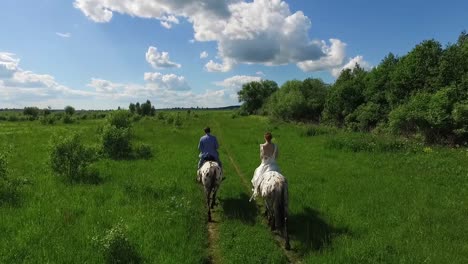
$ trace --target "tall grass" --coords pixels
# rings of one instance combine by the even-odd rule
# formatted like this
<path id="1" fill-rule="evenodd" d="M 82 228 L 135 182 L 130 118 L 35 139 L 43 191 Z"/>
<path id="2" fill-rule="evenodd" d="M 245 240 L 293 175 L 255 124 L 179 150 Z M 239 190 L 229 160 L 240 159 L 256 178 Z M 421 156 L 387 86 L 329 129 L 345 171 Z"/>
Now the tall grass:
<path id="1" fill-rule="evenodd" d="M 364 137 L 360 134 L 331 131 L 321 127 L 306 128 L 300 125 L 271 122 L 262 117 L 233 116 L 230 111 L 208 112 L 197 111 L 189 115 L 180 115 L 180 124 L 174 125 L 177 113 L 166 113 L 160 118 L 143 118 L 132 125 L 135 142 L 148 145 L 155 154 L 144 159 L 121 160 L 101 159 L 95 165 L 104 181 L 99 185 L 66 185 L 55 177 L 47 163 L 47 146 L 52 133 L 64 134 L 74 131 L 82 134 L 85 145 L 99 145 L 98 129 L 104 120 L 85 119 L 69 126 L 59 122 L 52 126 L 41 125 L 39 121 L 2 122 L 0 128 L 0 148 L 11 147 L 12 151 L 8 159 L 9 177 L 22 183 L 19 194 L 22 202 L 14 206 L 0 204 L 0 263 L 104 263 L 108 257 L 106 249 L 97 250 L 93 238 L 103 241 L 129 241 L 120 243 L 143 263 L 207 263 L 210 259 L 206 215 L 203 191 L 195 182 L 197 158 L 196 147 L 204 126 L 210 125 L 220 144 L 220 155 L 227 178 L 219 191 L 217 243 L 214 247 L 222 263 L 285 263 L 287 259 L 264 222 L 262 209 L 249 202 L 251 176 L 259 163 L 259 147 L 265 131 L 271 131 L 279 148 L 279 164 L 289 183 L 290 205 L 289 227 L 293 252 L 304 263 L 468 263 L 466 216 L 468 212 L 468 155 L 466 150 L 431 147 L 412 150 L 411 143 L 376 136 Z M 240 170 L 240 178 L 234 165 Z M 116 229 L 117 235 L 109 235 Z"/>

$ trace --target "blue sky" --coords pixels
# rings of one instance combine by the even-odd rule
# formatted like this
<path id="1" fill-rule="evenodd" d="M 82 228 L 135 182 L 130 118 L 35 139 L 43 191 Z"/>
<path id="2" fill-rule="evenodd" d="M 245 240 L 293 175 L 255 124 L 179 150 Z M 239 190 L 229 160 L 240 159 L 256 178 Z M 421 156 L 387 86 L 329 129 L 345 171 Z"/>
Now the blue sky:
<path id="1" fill-rule="evenodd" d="M 119 106 L 127 107 L 130 102 L 150 100 L 158 107 L 193 106 L 221 106 L 237 104 L 236 93 L 244 82 L 262 79 L 272 79 L 280 85 L 286 80 L 316 77 L 332 84 L 341 69 L 352 67 L 357 62 L 369 69 L 390 52 L 403 56 L 422 40 L 434 38 L 442 43 L 455 42 L 460 32 L 468 27 L 468 1 L 343 1 L 257 0 L 253 1 L 231 0 L 226 1 L 206 0 L 69 0 L 1 0 L 0 5 L 0 56 L 0 108 L 32 106 L 62 108 L 66 105 L 72 105 L 79 109 L 107 109 Z M 200 55 L 206 51 L 206 58 Z"/>

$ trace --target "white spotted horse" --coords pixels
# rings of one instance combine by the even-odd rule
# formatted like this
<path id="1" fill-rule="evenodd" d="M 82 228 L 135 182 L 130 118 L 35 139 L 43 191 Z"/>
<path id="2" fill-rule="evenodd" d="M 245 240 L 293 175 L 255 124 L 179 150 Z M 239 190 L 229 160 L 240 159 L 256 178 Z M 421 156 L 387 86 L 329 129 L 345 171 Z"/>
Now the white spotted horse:
<path id="1" fill-rule="evenodd" d="M 197 172 L 197 180 L 203 184 L 205 193 L 208 210 L 208 221 L 212 221 L 211 214 L 211 209 L 213 209 L 215 205 L 216 194 L 223 178 L 223 173 L 221 168 L 216 161 L 206 161 Z"/>

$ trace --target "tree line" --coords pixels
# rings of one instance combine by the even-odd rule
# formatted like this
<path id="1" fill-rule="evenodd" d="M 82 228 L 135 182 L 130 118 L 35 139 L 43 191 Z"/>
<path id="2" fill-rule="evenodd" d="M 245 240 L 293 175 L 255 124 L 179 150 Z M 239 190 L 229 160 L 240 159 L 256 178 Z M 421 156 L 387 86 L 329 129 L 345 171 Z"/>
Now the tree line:
<path id="1" fill-rule="evenodd" d="M 468 34 L 463 30 L 456 43 L 449 43 L 444 47 L 436 40 L 426 40 L 417 45 L 407 54 L 400 57 L 390 53 L 375 67 L 368 71 L 357 65 L 352 69 L 344 69 L 333 84 L 326 84 L 321 79 L 308 78 L 303 81 L 295 80 L 286 81 L 280 88 L 274 81 L 265 80 L 246 83 L 238 93 L 239 102 L 243 102 L 239 112 L 246 114 L 261 114 L 289 121 L 313 122 L 340 127 L 356 131 L 375 131 L 388 132 L 408 136 L 421 136 L 427 143 L 466 144 L 468 140 Z"/>

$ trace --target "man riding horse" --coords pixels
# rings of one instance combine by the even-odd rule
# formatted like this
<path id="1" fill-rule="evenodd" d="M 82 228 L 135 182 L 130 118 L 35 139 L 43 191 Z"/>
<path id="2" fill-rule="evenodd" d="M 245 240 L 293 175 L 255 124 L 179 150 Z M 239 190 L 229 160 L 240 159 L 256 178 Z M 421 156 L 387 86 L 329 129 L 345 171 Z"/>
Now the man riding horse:
<path id="1" fill-rule="evenodd" d="M 198 145 L 198 149 L 200 152 L 199 157 L 200 159 L 198 163 L 198 169 L 202 168 L 203 163 L 207 161 L 216 161 L 222 169 L 222 165 L 220 160 L 219 159 L 219 155 L 217 150 L 219 147 L 217 139 L 215 136 L 211 135 L 211 131 L 209 127 L 205 127 L 204 129 L 205 135 L 201 137 Z"/>

